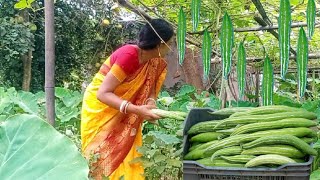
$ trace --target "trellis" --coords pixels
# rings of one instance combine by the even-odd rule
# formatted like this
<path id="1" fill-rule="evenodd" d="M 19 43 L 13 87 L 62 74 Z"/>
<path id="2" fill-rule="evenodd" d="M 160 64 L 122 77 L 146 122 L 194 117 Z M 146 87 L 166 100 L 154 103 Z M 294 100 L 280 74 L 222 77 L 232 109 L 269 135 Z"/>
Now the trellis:
<path id="1" fill-rule="evenodd" d="M 264 8 L 259 0 L 252 0 L 253 3 L 258 11 L 260 15 L 253 18 L 260 26 L 244 28 L 235 28 L 234 31 L 239 33 L 243 32 L 266 31 L 273 35 L 275 38 L 279 39 L 279 35 L 277 31 L 278 25 L 273 25 Z M 151 19 L 151 17 L 145 12 L 136 7 L 128 1 L 124 0 L 118 0 L 119 4 L 128 9 L 134 12 L 138 15 L 143 17 L 146 19 Z M 196 46 L 197 47 L 201 47 L 201 44 L 196 42 L 197 41 L 192 40 L 192 35 L 202 35 L 205 31 L 199 31 L 197 32 L 187 32 L 188 37 L 186 39 L 187 42 Z M 213 65 L 221 63 L 221 59 L 219 53 L 215 51 L 212 51 L 213 58 L 211 62 Z M 265 59 L 261 57 L 248 57 L 246 62 L 250 63 L 259 62 Z M 306 27 L 307 23 L 298 22 L 291 24 L 291 28 Z M 320 52 L 316 52 L 318 53 L 313 53 L 308 55 L 309 60 L 314 59 L 316 60 L 320 58 Z M 290 59 L 296 59 L 296 51 L 290 47 L 291 54 Z M 308 68 L 310 73 L 320 69 L 316 67 Z M 259 81 L 258 75 L 261 71 L 253 70 L 256 77 L 256 80 Z M 218 73 L 218 77 L 211 83 L 214 84 L 219 80 L 220 73 Z M 296 68 L 289 68 L 287 72 L 295 72 Z M 153 11 L 150 9 L 140 1 L 144 8 L 148 9 L 149 11 Z M 320 27 L 320 22 L 315 22 L 315 27 Z M 260 82 L 255 82 L 256 88 L 259 90 L 258 86 Z M 274 70 L 275 74 L 279 73 L 277 69 Z M 219 30 L 214 30 L 212 32 L 216 32 Z"/>

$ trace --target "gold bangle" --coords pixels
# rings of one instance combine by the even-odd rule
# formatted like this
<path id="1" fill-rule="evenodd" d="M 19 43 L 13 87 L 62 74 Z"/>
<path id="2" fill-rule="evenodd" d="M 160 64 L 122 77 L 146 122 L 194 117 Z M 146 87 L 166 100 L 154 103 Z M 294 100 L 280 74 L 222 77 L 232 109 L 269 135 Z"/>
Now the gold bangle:
<path id="1" fill-rule="evenodd" d="M 156 100 L 152 98 L 147 98 L 149 99 L 146 99 L 144 104 L 146 105 L 148 101 L 152 100 L 156 105 Z"/>

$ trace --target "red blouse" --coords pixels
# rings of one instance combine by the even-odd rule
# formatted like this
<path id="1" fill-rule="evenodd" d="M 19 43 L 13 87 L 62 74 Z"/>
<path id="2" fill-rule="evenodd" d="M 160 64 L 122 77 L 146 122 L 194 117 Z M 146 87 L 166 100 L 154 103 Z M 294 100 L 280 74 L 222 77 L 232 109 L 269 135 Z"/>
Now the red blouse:
<path id="1" fill-rule="evenodd" d="M 125 77 L 129 75 L 134 73 L 139 67 L 139 65 L 138 48 L 132 45 L 124 45 L 111 54 L 111 56 L 104 62 L 99 71 L 101 74 L 105 75 L 110 71 L 121 83 L 125 78 Z"/>

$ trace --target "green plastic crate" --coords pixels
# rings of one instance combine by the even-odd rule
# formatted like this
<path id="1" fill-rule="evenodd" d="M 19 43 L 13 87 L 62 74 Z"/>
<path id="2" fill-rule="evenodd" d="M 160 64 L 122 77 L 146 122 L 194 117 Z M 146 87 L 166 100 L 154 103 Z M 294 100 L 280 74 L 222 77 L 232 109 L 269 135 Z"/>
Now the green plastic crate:
<path id="1" fill-rule="evenodd" d="M 210 167 L 204 166 L 200 164 L 195 161 L 183 161 L 183 179 L 186 180 L 309 180 L 313 158 L 314 157 L 310 156 L 309 161 L 304 163 L 284 165 L 277 168 L 236 168 L 214 167 Z M 212 120 L 220 120 L 226 118 L 226 116 L 222 116 L 212 115 L 206 112 L 212 112 L 215 110 L 208 108 L 197 108 L 191 110 L 186 119 L 184 123 L 184 128 L 183 133 L 184 137 L 183 142 L 183 152 L 184 156 L 187 153 L 190 146 L 188 139 L 187 131 L 195 124 L 200 122 Z"/>

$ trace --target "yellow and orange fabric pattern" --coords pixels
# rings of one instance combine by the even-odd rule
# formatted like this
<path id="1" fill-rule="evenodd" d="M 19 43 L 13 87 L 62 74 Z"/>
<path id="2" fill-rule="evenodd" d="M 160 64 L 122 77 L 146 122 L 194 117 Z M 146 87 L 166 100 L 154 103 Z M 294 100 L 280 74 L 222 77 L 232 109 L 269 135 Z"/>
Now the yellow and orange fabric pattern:
<path id="1" fill-rule="evenodd" d="M 160 58 L 151 59 L 143 64 L 139 64 L 138 55 L 138 49 L 130 45 L 125 45 L 114 52 L 104 63 L 87 88 L 84 94 L 81 116 L 81 127 L 82 149 L 84 156 L 89 159 L 95 156 L 96 160 L 91 163 L 91 168 L 90 172 L 92 177 L 97 180 L 107 177 L 111 180 L 118 180 L 121 176 L 125 179 L 136 179 L 134 180 L 144 179 L 143 174 L 143 168 L 141 164 L 137 163 L 129 163 L 135 158 L 141 156 L 136 149 L 142 145 L 142 124 L 143 120 L 137 114 L 123 114 L 118 110 L 112 108 L 98 100 L 96 96 L 99 88 L 102 83 L 105 76 L 109 71 L 122 83 L 115 89 L 114 93 L 122 99 L 129 101 L 136 105 L 143 105 L 144 101 L 150 96 L 152 88 L 155 88 L 156 94 L 158 94 L 166 76 L 166 63 L 164 59 Z"/>

